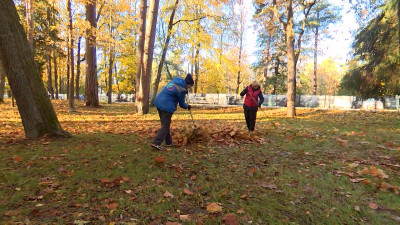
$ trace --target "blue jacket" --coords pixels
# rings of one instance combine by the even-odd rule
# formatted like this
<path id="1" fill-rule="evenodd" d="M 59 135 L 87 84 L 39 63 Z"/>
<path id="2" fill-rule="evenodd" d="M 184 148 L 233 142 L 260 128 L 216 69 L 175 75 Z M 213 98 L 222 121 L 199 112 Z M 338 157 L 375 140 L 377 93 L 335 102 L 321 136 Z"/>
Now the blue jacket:
<path id="1" fill-rule="evenodd" d="M 188 108 L 188 106 L 185 102 L 185 95 L 187 94 L 186 83 L 184 79 L 180 78 L 175 78 L 170 81 L 157 96 L 154 102 L 154 105 L 160 110 L 168 112 L 172 114 L 176 111 L 177 105 L 179 102 L 180 107 L 186 109 Z"/>

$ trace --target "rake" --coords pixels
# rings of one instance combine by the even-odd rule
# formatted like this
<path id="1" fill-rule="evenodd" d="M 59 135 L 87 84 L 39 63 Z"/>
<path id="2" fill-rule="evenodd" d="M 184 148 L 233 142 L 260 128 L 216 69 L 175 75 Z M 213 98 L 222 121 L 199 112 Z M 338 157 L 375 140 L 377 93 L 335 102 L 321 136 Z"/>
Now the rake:
<path id="1" fill-rule="evenodd" d="M 249 94 L 249 96 L 253 99 L 256 104 L 258 104 L 258 103 L 253 96 Z M 262 110 L 261 109 L 261 106 L 260 108 L 260 112 L 261 110 L 262 111 L 267 118 L 269 116 Z"/>

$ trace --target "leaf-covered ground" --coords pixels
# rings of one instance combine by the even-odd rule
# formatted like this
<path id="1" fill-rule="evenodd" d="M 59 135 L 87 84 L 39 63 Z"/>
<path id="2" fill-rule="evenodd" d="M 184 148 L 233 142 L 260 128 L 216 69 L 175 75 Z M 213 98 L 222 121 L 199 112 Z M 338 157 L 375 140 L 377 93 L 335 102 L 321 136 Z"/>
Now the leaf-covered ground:
<path id="1" fill-rule="evenodd" d="M 66 101 L 53 101 L 54 105 L 63 128 L 73 134 L 73 138 L 65 139 L 44 138 L 40 140 L 25 140 L 17 109 L 11 107 L 10 101 L 0 105 L 0 224 L 40 224 L 44 223 L 69 224 L 289 224 L 400 224 L 400 113 L 394 112 L 332 111 L 298 109 L 298 117 L 294 119 L 285 118 L 285 109 L 264 109 L 259 113 L 255 133 L 246 132 L 242 108 L 209 109 L 193 109 L 194 124 L 202 128 L 193 133 L 193 124 L 188 111 L 180 110 L 173 116 L 173 139 L 178 146 L 162 152 L 151 149 L 150 143 L 160 125 L 155 108 L 149 115 L 141 116 L 135 115 L 131 104 L 102 105 L 100 109 L 90 109 L 77 105 L 77 113 L 69 114 Z"/>

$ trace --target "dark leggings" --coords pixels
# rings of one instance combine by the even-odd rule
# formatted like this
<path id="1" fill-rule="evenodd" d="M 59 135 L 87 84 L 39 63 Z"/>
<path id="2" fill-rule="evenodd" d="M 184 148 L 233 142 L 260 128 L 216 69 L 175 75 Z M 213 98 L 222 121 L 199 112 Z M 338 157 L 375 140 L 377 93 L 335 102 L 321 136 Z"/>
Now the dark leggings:
<path id="1" fill-rule="evenodd" d="M 244 110 L 244 113 L 246 121 L 247 126 L 249 131 L 254 131 L 255 127 L 256 119 L 258 108 L 259 107 L 249 107 L 245 105 L 243 106 Z"/>
<path id="2" fill-rule="evenodd" d="M 158 131 L 155 137 L 152 142 L 153 144 L 160 145 L 164 140 L 167 145 L 172 144 L 172 140 L 170 132 L 170 126 L 171 122 L 172 114 L 158 109 L 157 108 L 161 122 L 161 127 Z"/>

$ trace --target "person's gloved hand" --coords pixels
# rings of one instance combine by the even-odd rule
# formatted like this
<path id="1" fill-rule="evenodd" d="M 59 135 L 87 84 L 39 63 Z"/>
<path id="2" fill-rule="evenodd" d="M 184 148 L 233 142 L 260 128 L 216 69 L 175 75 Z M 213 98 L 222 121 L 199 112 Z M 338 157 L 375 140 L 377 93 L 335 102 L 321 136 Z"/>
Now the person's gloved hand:
<path id="1" fill-rule="evenodd" d="M 186 109 L 191 110 L 192 106 L 191 108 L 191 105 L 188 105 L 188 108 Z"/>

